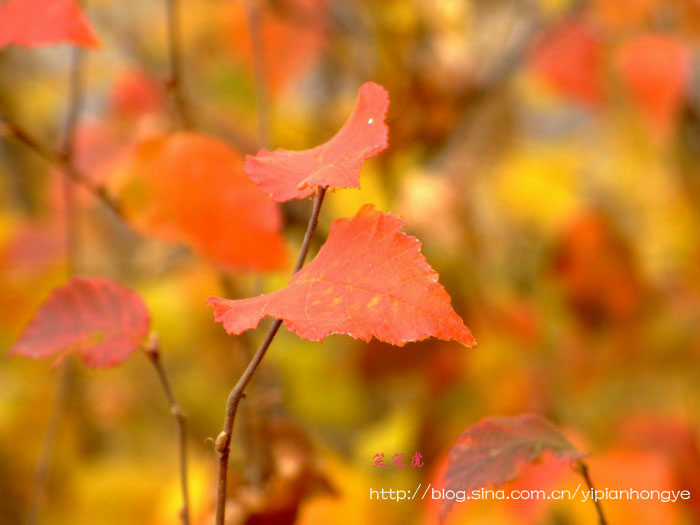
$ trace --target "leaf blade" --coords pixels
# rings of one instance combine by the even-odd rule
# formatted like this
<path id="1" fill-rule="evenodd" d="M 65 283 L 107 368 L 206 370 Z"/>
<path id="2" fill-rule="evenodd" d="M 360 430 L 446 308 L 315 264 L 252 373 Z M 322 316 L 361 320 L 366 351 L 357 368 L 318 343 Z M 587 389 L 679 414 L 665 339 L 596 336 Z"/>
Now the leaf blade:
<path id="1" fill-rule="evenodd" d="M 203 255 L 225 268 L 270 271 L 282 268 L 287 261 L 287 251 L 280 231 L 282 219 L 277 205 L 248 179 L 241 167 L 242 160 L 235 150 L 220 140 L 203 134 L 187 133 L 177 133 L 148 140 L 140 144 L 126 166 L 117 190 L 128 221 L 141 233 L 170 241 L 188 244 Z"/>
<path id="2" fill-rule="evenodd" d="M 12 44 L 25 47 L 36 47 L 66 43 L 89 48 L 95 48 L 99 46 L 99 41 L 92 28 L 75 0 L 13 0 L 0 5 L 0 48 Z"/>
<path id="3" fill-rule="evenodd" d="M 80 354 L 84 363 L 89 367 L 102 368 L 118 365 L 140 346 L 150 327 L 150 315 L 141 298 L 134 292 L 108 279 L 100 277 L 93 278 L 76 277 L 54 290 L 46 301 L 41 305 L 28 325 L 8 354 L 35 359 L 56 356 L 59 361 L 66 353 L 74 352 Z"/>
<path id="4" fill-rule="evenodd" d="M 325 143 L 315 148 L 302 151 L 291 151 L 280 149 L 273 151 L 261 149 L 256 156 L 247 155 L 244 168 L 254 182 L 277 202 L 283 202 L 293 199 L 302 199 L 314 194 L 318 186 L 352 188 L 360 188 L 359 178 L 361 166 L 363 161 L 379 153 L 388 147 L 388 129 L 385 120 L 389 104 L 389 96 L 384 88 L 373 82 L 367 82 L 360 87 L 354 110 L 348 119 L 335 136 Z"/>
<path id="5" fill-rule="evenodd" d="M 438 280 L 438 276 L 420 252 L 421 242 L 402 232 L 404 221 L 395 215 L 382 213 L 366 204 L 355 217 L 335 220 L 331 227 L 328 239 L 315 258 L 293 277 L 287 287 L 267 295 L 241 300 L 231 300 L 211 297 L 208 304 L 214 308 L 216 322 L 222 322 L 228 333 L 237 334 L 255 327 L 263 317 L 283 318 L 287 328 L 306 340 L 321 341 L 332 333 L 345 334 L 368 342 L 372 337 L 399 346 L 431 336 L 446 340 L 456 340 L 467 346 L 475 346 L 475 341 L 471 332 L 452 308 L 449 296 Z"/>
<path id="6" fill-rule="evenodd" d="M 587 454 L 576 449 L 559 429 L 546 419 L 536 414 L 523 414 L 515 417 L 488 417 L 464 431 L 449 453 L 448 467 L 444 479 L 446 489 L 456 491 L 463 490 L 467 492 L 487 486 L 499 486 L 516 478 L 524 466 L 538 460 L 545 452 L 549 452 L 559 459 L 567 461 L 576 461 Z M 440 518 L 444 519 L 455 501 L 447 498 L 443 503 Z"/>

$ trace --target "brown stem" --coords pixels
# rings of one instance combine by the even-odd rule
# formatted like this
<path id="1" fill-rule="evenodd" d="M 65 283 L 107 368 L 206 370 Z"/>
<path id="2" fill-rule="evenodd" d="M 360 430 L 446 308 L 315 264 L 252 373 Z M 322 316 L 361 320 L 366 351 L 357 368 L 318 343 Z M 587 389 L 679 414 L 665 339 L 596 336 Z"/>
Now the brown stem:
<path id="1" fill-rule="evenodd" d="M 179 463 L 182 504 L 180 511 L 180 516 L 182 525 L 190 525 L 190 507 L 189 500 L 188 479 L 186 431 L 186 422 L 184 414 L 174 395 L 165 370 L 162 364 L 159 353 L 159 344 L 157 336 L 153 335 L 146 348 L 146 354 L 155 368 L 167 400 L 171 412 L 176 422 L 178 434 Z"/>
<path id="2" fill-rule="evenodd" d="M 54 456 L 55 446 L 58 438 L 61 422 L 64 418 L 73 385 L 73 375 L 75 371 L 75 362 L 71 359 L 66 359 L 60 368 L 60 375 L 57 381 L 56 392 L 51 404 L 51 413 L 47 428 L 44 434 L 41 452 L 34 473 L 27 514 L 26 525 L 33 525 L 38 524 L 44 499 L 47 479 Z"/>
<path id="3" fill-rule="evenodd" d="M 225 525 L 225 509 L 228 463 L 233 426 L 238 405 L 240 401 L 245 395 L 244 390 L 252 378 L 279 329 L 282 323 L 282 319 L 276 319 L 270 327 L 264 339 L 237 383 L 231 391 L 227 399 L 225 420 L 223 430 L 217 437 L 215 443 L 215 449 L 219 456 L 215 525 Z M 314 200 L 313 209 L 307 227 L 304 239 L 292 274 L 299 271 L 303 265 L 310 246 L 311 240 L 316 229 L 320 210 L 327 188 L 320 188 Z"/>
<path id="4" fill-rule="evenodd" d="M 53 458 L 61 422 L 65 414 L 69 395 L 73 388 L 75 369 L 75 363 L 70 359 L 62 363 L 55 397 L 52 404 L 49 424 L 45 433 L 41 453 L 34 474 L 34 478 L 27 519 L 27 524 L 36 524 L 39 519 L 45 491 L 46 482 Z M 75 131 L 83 103 L 83 82 L 84 56 L 81 48 L 73 48 L 71 58 L 68 102 L 63 132 L 63 152 L 55 155 L 18 127 L 9 125 L 11 131 L 16 131 L 17 138 L 44 156 L 59 159 L 64 167 L 73 167 L 73 159 Z M 73 182 L 67 175 L 67 168 L 62 174 L 65 220 L 66 270 L 68 277 L 73 275 L 78 265 L 78 228 L 75 204 Z"/>
<path id="5" fill-rule="evenodd" d="M 247 0 L 246 4 L 247 10 L 247 19 L 252 51 L 255 89 L 258 121 L 258 135 L 260 147 L 269 148 L 270 144 L 270 138 L 269 134 L 270 126 L 270 118 L 269 105 L 266 82 L 264 51 L 264 42 L 262 34 L 262 25 L 260 0 Z"/>
<path id="6" fill-rule="evenodd" d="M 76 129 L 84 99 L 83 79 L 84 61 L 84 51 L 77 47 L 72 49 L 71 67 L 69 85 L 69 98 L 63 133 L 63 157 L 65 167 L 74 167 L 75 136 Z M 65 234 L 67 269 L 69 277 L 74 274 L 78 265 L 79 228 L 75 197 L 75 190 L 73 181 L 67 173 L 68 169 L 64 169 L 62 175 L 62 185 L 64 201 L 66 230 Z"/>
<path id="7" fill-rule="evenodd" d="M 83 187 L 121 218 L 122 213 L 118 203 L 114 199 L 106 190 L 104 186 L 97 184 L 75 166 L 73 162 L 67 159 L 65 152 L 57 151 L 47 146 L 37 139 L 27 131 L 0 109 L 0 116 L 4 124 L 5 129 L 9 132 L 12 137 L 32 150 L 48 162 L 61 168 L 66 175 L 75 183 Z"/>
<path id="8" fill-rule="evenodd" d="M 607 521 L 604 514 L 600 501 L 596 497 L 595 488 L 591 480 L 589 473 L 587 464 L 582 461 L 578 461 L 576 470 L 584 479 L 586 483 L 596 510 L 599 525 L 607 525 Z"/>
<path id="9" fill-rule="evenodd" d="M 166 12 L 169 66 L 169 77 L 166 82 L 167 87 L 172 96 L 179 119 L 183 128 L 188 129 L 192 128 L 194 124 L 189 106 L 185 97 L 182 80 L 182 51 L 180 25 L 180 8 L 179 0 L 166 0 Z"/>

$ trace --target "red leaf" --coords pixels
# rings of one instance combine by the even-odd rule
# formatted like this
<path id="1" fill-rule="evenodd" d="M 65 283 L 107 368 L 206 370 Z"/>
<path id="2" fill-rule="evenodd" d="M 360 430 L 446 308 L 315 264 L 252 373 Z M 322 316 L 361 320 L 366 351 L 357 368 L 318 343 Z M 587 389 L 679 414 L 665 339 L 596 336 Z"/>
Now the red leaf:
<path id="1" fill-rule="evenodd" d="M 294 199 L 302 199 L 313 194 L 318 186 L 353 188 L 360 188 L 359 178 L 362 162 L 386 149 L 388 145 L 388 128 L 384 122 L 389 104 L 388 94 L 384 88 L 373 82 L 367 82 L 360 87 L 355 107 L 352 114 L 337 134 L 327 142 L 313 149 L 301 151 L 290 151 L 278 149 L 273 152 L 263 149 L 255 156 L 247 156 L 244 168 L 254 182 L 276 200 L 282 202 Z"/>
<path id="2" fill-rule="evenodd" d="M 138 349 L 141 342 L 147 334 L 150 326 L 150 316 L 143 301 L 137 294 L 106 278 L 89 278 L 75 277 L 66 284 L 56 289 L 40 307 L 30 323 L 14 346 L 10 349 L 10 353 L 33 359 L 54 356 L 59 360 L 72 351 L 81 355 L 84 363 L 88 366 L 96 368 L 108 367 L 120 364 L 133 352 Z"/>
<path id="3" fill-rule="evenodd" d="M 99 47 L 99 41 L 75 0 L 11 0 L 6 3 L 0 3 L 0 48 L 11 44 L 28 47 L 36 47 L 56 44 L 67 43 L 85 47 Z"/>
<path id="4" fill-rule="evenodd" d="M 242 160 L 238 153 L 226 144 L 212 137 L 190 133 L 180 133 L 146 141 L 139 146 L 126 169 L 126 178 L 120 190 L 120 199 L 128 219 L 142 233 L 173 241 L 187 243 L 222 266 L 266 271 L 278 269 L 286 263 L 286 250 L 280 233 L 281 217 L 276 204 L 250 181 L 242 169 Z"/>
<path id="5" fill-rule="evenodd" d="M 287 328 L 307 340 L 320 341 L 333 332 L 368 341 L 373 336 L 380 340 L 400 346 L 408 342 L 434 337 L 446 340 L 455 340 L 472 347 L 475 341 L 470 331 L 451 307 L 449 295 L 438 281 L 438 276 L 420 252 L 421 242 L 399 230 L 406 224 L 398 216 L 379 212 L 370 205 L 365 205 L 354 218 L 339 219 L 333 222 L 326 242 L 314 260 L 294 276 L 286 288 L 273 293 L 243 300 L 228 300 L 212 296 L 208 302 L 214 307 L 216 322 L 223 322 L 227 333 L 236 334 L 255 327 L 266 316 L 283 319 Z"/>
<path id="6" fill-rule="evenodd" d="M 275 95 L 294 85 L 318 59 L 328 38 L 328 0 L 275 0 L 275 2 L 259 2 L 259 18 L 261 62 L 264 68 L 264 79 L 270 94 Z M 220 2 L 221 30 L 229 44 L 229 49 L 234 60 L 241 63 L 252 75 L 254 69 L 255 53 L 253 42 L 257 36 L 251 36 L 248 10 L 252 7 L 246 2 L 237 1 L 233 2 Z"/>
<path id="7" fill-rule="evenodd" d="M 488 486 L 496 487 L 516 478 L 527 464 L 537 461 L 545 452 L 549 452 L 561 460 L 573 462 L 586 455 L 575 448 L 561 431 L 550 422 L 537 414 L 524 414 L 516 417 L 489 417 L 467 429 L 460 437 L 457 444 L 450 451 L 447 471 L 445 475 L 445 488 L 449 490 L 470 492 Z M 446 499 L 443 504 L 441 515 L 445 518 L 455 500 Z"/>
<path id="8" fill-rule="evenodd" d="M 676 37 L 650 34 L 633 39 L 618 51 L 618 65 L 624 84 L 649 119 L 663 136 L 668 134 L 680 109 L 684 92 L 690 80 L 690 52 L 686 45 Z"/>
<path id="9" fill-rule="evenodd" d="M 583 20 L 571 19 L 557 25 L 540 39 L 531 58 L 532 67 L 552 88 L 571 98 L 591 106 L 598 106 L 604 98 L 603 87 L 603 58 L 601 42 L 596 32 Z"/>

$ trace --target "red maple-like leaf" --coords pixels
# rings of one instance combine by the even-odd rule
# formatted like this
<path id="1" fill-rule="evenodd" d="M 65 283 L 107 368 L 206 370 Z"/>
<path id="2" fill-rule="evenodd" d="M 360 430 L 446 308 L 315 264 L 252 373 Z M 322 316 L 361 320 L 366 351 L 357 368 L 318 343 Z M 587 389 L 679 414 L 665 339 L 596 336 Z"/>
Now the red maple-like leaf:
<path id="1" fill-rule="evenodd" d="M 486 418 L 469 428 L 459 437 L 458 442 L 449 452 L 448 468 L 445 474 L 445 490 L 466 491 L 467 496 L 471 491 L 488 486 L 496 487 L 516 478 L 527 464 L 537 461 L 546 451 L 562 460 L 572 462 L 584 457 L 586 453 L 578 451 L 558 428 L 544 418 L 536 414 L 524 414 L 512 417 L 494 417 Z M 446 516 L 455 501 L 451 499 L 445 499 L 441 513 L 442 519 Z"/>
<path id="2" fill-rule="evenodd" d="M 11 349 L 9 353 L 33 359 L 54 356 L 57 362 L 71 352 L 79 353 L 87 367 L 102 368 L 118 365 L 137 349 L 149 331 L 150 317 L 144 302 L 137 294 L 106 278 L 89 278 L 75 277 L 67 283 L 53 291 L 49 298 L 41 305 L 28 326 Z"/>
<path id="3" fill-rule="evenodd" d="M 397 216 L 380 212 L 366 204 L 355 217 L 340 219 L 333 222 L 326 242 L 314 260 L 295 275 L 286 288 L 273 293 L 243 300 L 228 300 L 212 296 L 209 301 L 215 310 L 215 319 L 222 323 L 228 333 L 237 334 L 256 327 L 260 320 L 267 316 L 283 319 L 288 329 L 311 341 L 320 341 L 333 332 L 368 341 L 373 336 L 380 340 L 400 346 L 408 342 L 434 337 L 446 340 L 456 340 L 468 346 L 476 344 L 473 335 L 452 308 L 449 295 L 438 281 L 438 276 L 420 252 L 421 242 L 399 230 L 406 224 Z"/>
<path id="4" fill-rule="evenodd" d="M 10 44 L 28 47 L 35 47 L 65 43 L 86 47 L 99 47 L 99 42 L 95 34 L 80 8 L 75 0 L 10 0 L 5 3 L 0 3 L 0 48 Z"/>
<path id="5" fill-rule="evenodd" d="M 296 199 L 302 199 L 314 194 L 318 186 L 353 188 L 360 188 L 359 179 L 362 162 L 386 149 L 388 145 L 388 128 L 385 123 L 385 119 L 389 104 L 388 94 L 384 88 L 373 82 L 367 82 L 360 87 L 355 107 L 350 117 L 336 135 L 327 142 L 313 149 L 301 151 L 288 151 L 280 148 L 272 152 L 262 149 L 254 156 L 247 156 L 244 168 L 254 182 L 274 199 L 280 202 Z"/>
<path id="6" fill-rule="evenodd" d="M 682 105 L 683 96 L 690 80 L 691 68 L 690 52 L 687 45 L 676 37 L 658 34 L 648 34 L 636 38 L 626 43 L 618 52 L 617 62 L 623 82 L 631 95 L 662 137 L 668 135 Z"/>
<path id="7" fill-rule="evenodd" d="M 191 133 L 178 133 L 169 136 L 148 140 L 139 145 L 130 163 L 126 166 L 119 190 L 120 200 L 127 218 L 136 229 L 147 235 L 188 244 L 223 267 L 267 271 L 280 269 L 287 260 L 286 249 L 280 232 L 281 216 L 276 204 L 250 181 L 242 169 L 242 157 L 226 144 L 212 137 Z"/>

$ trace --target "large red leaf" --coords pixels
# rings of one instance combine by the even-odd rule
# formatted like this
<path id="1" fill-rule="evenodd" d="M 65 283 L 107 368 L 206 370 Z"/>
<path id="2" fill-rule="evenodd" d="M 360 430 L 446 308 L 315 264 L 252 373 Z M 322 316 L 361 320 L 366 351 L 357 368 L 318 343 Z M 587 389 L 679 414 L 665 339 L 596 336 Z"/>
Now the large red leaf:
<path id="1" fill-rule="evenodd" d="M 99 41 L 75 0 L 10 0 L 6 3 L 0 2 L 0 48 L 10 44 L 28 47 L 34 47 L 64 43 L 68 43 L 85 47 L 98 47 Z"/>
<path id="2" fill-rule="evenodd" d="M 67 283 L 53 291 L 49 298 L 41 305 L 34 317 L 17 342 L 10 350 L 10 354 L 31 358 L 40 358 L 54 356 L 59 360 L 70 352 L 77 352 L 87 366 L 98 368 L 113 366 L 121 363 L 138 348 L 149 330 L 150 317 L 144 302 L 137 294 L 106 278 L 89 278 L 75 277 Z"/>
<path id="3" fill-rule="evenodd" d="M 388 145 L 388 128 L 385 123 L 385 119 L 389 104 L 388 94 L 384 88 L 373 82 L 367 82 L 360 87 L 355 107 L 350 117 L 336 135 L 327 142 L 313 149 L 301 151 L 290 151 L 279 149 L 272 152 L 264 149 L 260 150 L 256 156 L 246 156 L 245 170 L 256 184 L 276 200 L 280 202 L 307 197 L 315 192 L 318 186 L 353 188 L 360 188 L 359 179 L 362 162 L 386 149 Z"/>
<path id="4" fill-rule="evenodd" d="M 537 461 L 546 451 L 562 460 L 575 461 L 586 455 L 575 448 L 561 431 L 550 422 L 537 414 L 524 414 L 519 416 L 486 418 L 466 430 L 460 437 L 457 444 L 450 450 L 447 471 L 445 475 L 445 488 L 449 490 L 470 492 L 488 486 L 496 487 L 516 478 L 527 464 Z M 445 499 L 442 511 L 443 519 L 449 511 L 455 500 Z"/>
<path id="5" fill-rule="evenodd" d="M 126 178 L 121 181 L 120 198 L 129 221 L 143 233 L 173 241 L 187 243 L 222 266 L 266 271 L 278 269 L 286 262 L 286 250 L 280 233 L 281 217 L 276 204 L 250 181 L 242 169 L 242 160 L 239 154 L 229 146 L 215 138 L 191 133 L 179 133 L 146 141 L 139 146 L 125 171 Z"/>
<path id="6" fill-rule="evenodd" d="M 618 64 L 623 81 L 631 95 L 639 105 L 647 117 L 656 127 L 659 133 L 663 136 L 669 133 L 682 105 L 683 96 L 690 79 L 690 53 L 687 45 L 676 37 L 658 34 L 650 34 L 638 37 L 626 43 L 618 52 Z"/>
<path id="7" fill-rule="evenodd" d="M 438 276 L 420 252 L 421 242 L 399 230 L 406 224 L 398 216 L 379 212 L 370 205 L 365 205 L 354 218 L 339 219 L 333 222 L 326 242 L 314 260 L 294 276 L 286 288 L 273 293 L 243 300 L 228 300 L 212 296 L 208 302 L 214 307 L 216 320 L 222 323 L 228 333 L 237 334 L 256 327 L 260 320 L 267 316 L 283 319 L 287 328 L 307 340 L 320 341 L 333 332 L 368 341 L 372 337 L 396 345 L 427 338 L 431 336 L 446 340 L 456 340 L 468 346 L 475 345 L 474 337 L 451 307 L 449 295 L 438 281 Z"/>

